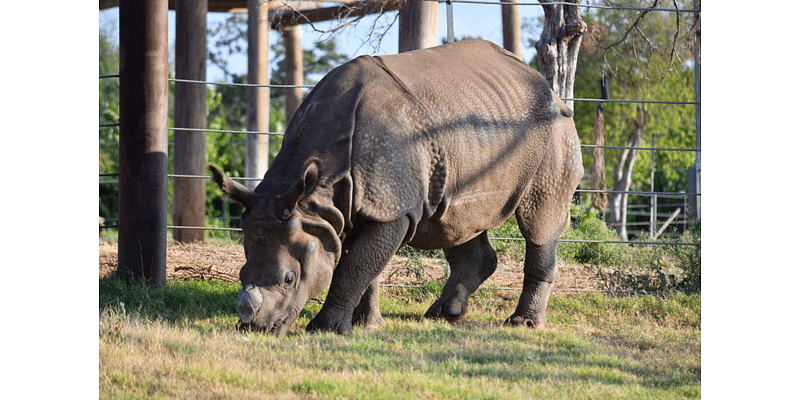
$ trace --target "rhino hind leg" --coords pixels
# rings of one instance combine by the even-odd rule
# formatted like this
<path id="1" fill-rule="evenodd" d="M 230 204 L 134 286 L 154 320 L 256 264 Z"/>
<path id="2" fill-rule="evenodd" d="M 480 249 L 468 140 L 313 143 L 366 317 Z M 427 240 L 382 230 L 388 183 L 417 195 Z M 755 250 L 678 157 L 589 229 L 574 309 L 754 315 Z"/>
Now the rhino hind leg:
<path id="1" fill-rule="evenodd" d="M 352 325 L 362 324 L 369 329 L 378 329 L 385 326 L 385 322 L 381 315 L 378 302 L 379 298 L 379 283 L 377 278 L 371 282 L 362 296 L 360 302 L 353 312 L 352 321 Z"/>
<path id="2" fill-rule="evenodd" d="M 546 311 L 549 297 L 558 279 L 558 273 L 556 261 L 556 241 L 540 246 L 528 241 L 526 245 L 526 251 L 523 286 L 518 305 L 514 313 L 506 320 L 504 324 L 515 326 L 523 326 L 538 329 L 543 329 L 547 327 L 546 316 Z"/>
<path id="3" fill-rule="evenodd" d="M 461 245 L 450 248 L 444 249 L 445 257 L 450 265 L 451 273 L 442 291 L 442 295 L 432 304 L 425 314 L 425 318 L 445 318 L 452 322 L 457 322 L 464 318 L 468 310 L 468 298 L 487 278 L 493 274 L 497 266 L 497 258 L 496 253 L 489 241 L 487 232 L 483 232 L 475 238 Z"/>
<path id="4" fill-rule="evenodd" d="M 311 331 L 332 332 L 343 334 L 352 333 L 353 318 L 359 305 L 365 298 L 368 304 L 375 307 L 365 307 L 370 311 L 366 315 L 373 317 L 372 321 L 376 323 L 375 313 L 379 314 L 377 307 L 377 287 L 375 280 L 399 247 L 406 235 L 409 225 L 409 218 L 401 218 L 387 223 L 367 222 L 349 246 L 334 271 L 328 295 L 320 312 L 311 320 L 305 330 Z"/>

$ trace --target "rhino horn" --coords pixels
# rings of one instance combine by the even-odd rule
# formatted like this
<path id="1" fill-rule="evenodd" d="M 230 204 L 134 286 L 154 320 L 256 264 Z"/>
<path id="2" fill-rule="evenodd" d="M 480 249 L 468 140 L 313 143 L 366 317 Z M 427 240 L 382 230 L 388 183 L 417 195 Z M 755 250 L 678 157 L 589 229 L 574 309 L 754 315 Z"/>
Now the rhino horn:
<path id="1" fill-rule="evenodd" d="M 222 191 L 232 199 L 241 203 L 247 208 L 254 206 L 258 200 L 258 195 L 237 182 L 226 176 L 220 168 L 215 165 L 210 163 L 207 168 L 212 172 L 214 181 L 215 181 Z"/>

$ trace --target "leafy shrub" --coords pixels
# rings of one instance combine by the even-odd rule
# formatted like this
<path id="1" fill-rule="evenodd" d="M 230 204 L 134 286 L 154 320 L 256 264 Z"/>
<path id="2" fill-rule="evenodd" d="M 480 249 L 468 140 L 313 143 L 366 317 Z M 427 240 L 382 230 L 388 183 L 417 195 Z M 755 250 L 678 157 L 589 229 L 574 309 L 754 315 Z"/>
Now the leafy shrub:
<path id="1" fill-rule="evenodd" d="M 524 261 L 525 253 L 525 240 L 493 240 L 492 244 L 499 256 L 507 256 L 521 262 Z M 489 237 L 500 238 L 507 238 L 522 239 L 523 237 L 520 231 L 515 215 L 513 215 L 502 224 L 488 231 Z"/>
<path id="2" fill-rule="evenodd" d="M 676 246 L 667 246 L 667 251 L 674 261 L 676 267 L 682 271 L 682 278 L 677 284 L 675 288 L 687 293 L 701 293 L 701 246 Z M 699 223 L 698 223 L 685 232 L 680 238 L 680 242 L 701 244 L 701 228 Z"/>
<path id="3" fill-rule="evenodd" d="M 627 245 L 619 243 L 575 242 L 560 242 L 558 246 L 558 256 L 566 263 L 602 265 L 609 266 L 623 264 L 630 257 L 630 250 Z M 570 211 L 571 217 L 578 222 L 573 226 L 567 226 L 560 239 L 577 240 L 594 240 L 617 241 L 621 240 L 614 231 L 598 218 L 596 210 L 591 207 L 587 212 L 572 204 Z"/>
<path id="4" fill-rule="evenodd" d="M 700 246 L 684 245 L 640 245 L 635 251 L 630 251 L 630 262 L 613 269 L 598 269 L 597 278 L 606 290 L 616 290 L 658 292 L 666 292 L 679 291 L 689 294 L 694 293 L 700 293 L 701 285 L 701 250 Z M 681 243 L 700 243 L 700 229 L 699 225 L 685 232 L 677 241 Z M 641 240 L 652 240 L 647 237 L 642 237 Z"/>

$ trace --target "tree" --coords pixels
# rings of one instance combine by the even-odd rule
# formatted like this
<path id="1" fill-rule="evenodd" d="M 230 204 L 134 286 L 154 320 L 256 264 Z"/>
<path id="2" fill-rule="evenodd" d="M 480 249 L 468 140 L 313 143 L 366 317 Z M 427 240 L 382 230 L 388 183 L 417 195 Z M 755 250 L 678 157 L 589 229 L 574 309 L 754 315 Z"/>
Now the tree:
<path id="1" fill-rule="evenodd" d="M 580 10 L 576 5 L 556 3 L 549 0 L 540 0 L 545 14 L 543 27 L 540 38 L 535 44 L 539 71 L 548 81 L 551 87 L 560 98 L 573 99 L 574 83 L 579 53 L 583 35 L 587 28 L 581 17 Z M 571 0 L 566 3 L 580 4 L 580 0 Z M 567 105 L 572 108 L 572 100 L 566 100 Z"/>
<path id="2" fill-rule="evenodd" d="M 693 101 L 694 76 L 691 62 L 694 36 L 693 14 L 658 11 L 636 11 L 613 9 L 593 9 L 585 14 L 587 29 L 577 69 L 576 98 L 597 98 L 599 94 L 597 82 L 604 70 L 609 78 L 611 99 Z M 640 147 L 642 139 L 655 136 L 655 147 L 674 148 L 694 148 L 694 107 L 683 105 L 605 103 L 605 143 L 626 147 Z M 652 183 L 656 191 L 676 192 L 687 189 L 687 168 L 693 165 L 694 152 L 657 152 L 656 157 L 655 174 L 651 180 L 651 157 L 637 158 L 640 152 L 651 153 L 634 149 L 606 149 L 607 159 L 616 160 L 616 164 L 606 165 L 606 175 L 612 180 L 607 186 L 616 191 L 642 190 L 649 191 Z M 608 198 L 609 221 L 622 239 L 627 240 L 628 235 L 626 230 L 628 197 L 627 193 L 611 193 Z M 576 122 L 583 143 L 591 143 L 593 134 L 594 103 L 580 102 L 576 104 Z M 676 7 L 687 9 L 692 7 L 691 1 L 673 1 Z M 649 197 L 634 196 L 631 202 L 643 204 L 649 202 Z M 657 0 L 650 7 L 661 7 Z M 633 5 L 623 2 L 620 6 Z"/>

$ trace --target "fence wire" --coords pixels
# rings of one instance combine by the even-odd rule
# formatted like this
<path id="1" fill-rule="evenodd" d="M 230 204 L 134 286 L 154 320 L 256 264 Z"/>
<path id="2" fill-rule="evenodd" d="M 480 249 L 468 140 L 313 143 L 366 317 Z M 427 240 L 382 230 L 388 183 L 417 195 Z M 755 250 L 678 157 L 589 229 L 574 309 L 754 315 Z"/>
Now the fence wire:
<path id="1" fill-rule="evenodd" d="M 528 2 L 506 3 L 496 1 L 466 0 L 422 0 L 425 1 L 451 4 L 456 3 L 498 6 L 507 5 L 530 6 L 555 5 L 569 5 L 587 8 L 602 9 L 612 9 L 634 11 L 688 13 L 700 13 L 700 9 L 687 9 L 652 7 L 635 7 L 604 5 L 577 4 L 569 2 Z M 577 98 L 561 98 L 566 101 L 641 104 L 688 105 L 699 107 L 700 101 L 639 100 L 621 99 Z M 172 82 L 225 86 L 282 88 L 295 88 L 312 89 L 315 85 L 253 84 L 170 78 Z M 639 196 L 673 196 L 677 197 L 694 196 L 700 196 L 702 193 L 677 192 L 627 191 L 576 189 L 576 193 L 595 194 L 599 193 L 614 194 L 625 194 Z M 634 245 L 667 245 L 700 246 L 700 243 L 651 241 L 626 241 L 559 239 L 558 242 L 601 243 L 616 243 Z M 698 142 L 698 149 L 618 146 L 581 144 L 581 148 L 623 149 L 649 151 L 665 151 L 696 152 L 699 157 L 700 150 Z M 265 132 L 238 130 L 226 130 L 199 128 L 169 127 L 170 131 L 203 132 L 230 134 L 285 135 L 280 132 Z M 182 229 L 241 232 L 241 228 L 235 228 L 179 226 L 168 225 L 167 229 Z M 211 179 L 211 177 L 202 175 L 185 175 L 167 174 L 168 178 L 203 179 Z M 490 237 L 491 240 L 517 241 L 524 241 L 524 238 Z M 263 178 L 230 177 L 235 180 L 246 181 L 261 181 Z M 108 79 L 119 78 L 118 74 L 100 75 L 98 79 Z M 120 126 L 118 122 L 114 123 L 99 124 L 100 128 Z M 120 174 L 100 174 L 100 178 L 117 177 Z M 115 181 L 102 181 L 99 183 L 112 183 Z M 606 291 L 614 294 L 620 291 Z M 116 228 L 116 224 L 107 228 Z M 641 291 L 635 291 L 630 293 L 641 293 Z"/>
<path id="2" fill-rule="evenodd" d="M 603 9 L 612 9 L 628 11 L 648 11 L 686 13 L 699 13 L 700 9 L 682 9 L 674 8 L 652 7 L 637 7 L 623 6 L 601 5 L 594 5 L 569 2 L 560 2 L 556 1 L 543 3 L 544 2 L 526 2 L 504 3 L 498 3 L 498 1 L 468 0 L 421 0 L 424 1 L 442 3 L 453 3 L 489 5 L 495 6 L 500 5 L 538 6 L 547 5 L 563 5 L 576 6 L 584 8 Z"/>

